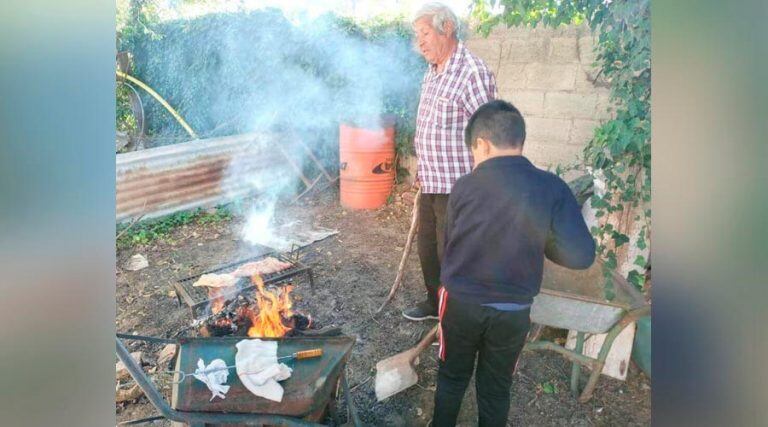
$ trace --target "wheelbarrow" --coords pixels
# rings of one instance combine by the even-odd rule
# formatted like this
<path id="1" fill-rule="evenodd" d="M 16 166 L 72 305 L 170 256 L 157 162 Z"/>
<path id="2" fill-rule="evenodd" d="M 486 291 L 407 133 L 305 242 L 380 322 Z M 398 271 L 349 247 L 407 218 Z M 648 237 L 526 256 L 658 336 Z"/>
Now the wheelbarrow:
<path id="1" fill-rule="evenodd" d="M 206 362 L 222 358 L 227 365 L 234 365 L 236 349 L 235 344 L 246 337 L 192 338 L 180 338 L 175 340 L 117 334 L 116 343 L 117 355 L 152 404 L 160 412 L 161 417 L 193 427 L 222 425 L 319 426 L 328 409 L 332 417 L 336 417 L 335 399 L 340 384 L 345 398 L 351 423 L 356 426 L 361 425 L 354 407 L 344 371 L 355 340 L 346 336 L 296 337 L 275 339 L 267 338 L 261 340 L 278 340 L 277 357 L 288 356 L 302 350 L 321 348 L 322 358 L 304 360 L 295 364 L 291 377 L 281 383 L 284 389 L 282 402 L 274 402 L 251 394 L 240 381 L 236 374 L 230 373 L 227 384 L 231 386 L 224 399 L 210 399 L 211 393 L 203 383 L 193 379 L 179 381 L 178 372 L 195 372 L 197 360 L 202 359 Z M 120 338 L 177 344 L 174 372 L 178 373 L 173 385 L 171 404 L 167 402 L 155 385 L 130 355 Z"/>
<path id="2" fill-rule="evenodd" d="M 598 381 L 606 360 L 614 341 L 623 329 L 640 318 L 650 314 L 650 305 L 646 303 L 644 297 L 622 277 L 614 272 L 611 278 L 614 286 L 615 297 L 609 301 L 605 297 L 603 266 L 599 260 L 590 269 L 578 271 L 564 268 L 546 260 L 540 294 L 535 297 L 531 310 L 531 319 L 534 324 L 577 331 L 575 348 L 571 350 L 550 341 L 539 341 L 536 337 L 526 344 L 524 350 L 548 350 L 557 352 L 573 362 L 571 377 L 571 392 L 582 404 L 590 400 Z M 608 333 L 596 359 L 582 354 L 586 333 L 595 334 Z M 581 365 L 591 368 L 591 374 L 583 390 L 579 391 Z"/>

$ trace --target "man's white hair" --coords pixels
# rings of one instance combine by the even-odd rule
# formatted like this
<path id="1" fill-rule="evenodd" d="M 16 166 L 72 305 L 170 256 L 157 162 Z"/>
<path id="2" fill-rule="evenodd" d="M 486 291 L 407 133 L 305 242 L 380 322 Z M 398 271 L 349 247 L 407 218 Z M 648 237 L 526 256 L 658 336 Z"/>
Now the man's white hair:
<path id="1" fill-rule="evenodd" d="M 454 28 L 453 35 L 454 38 L 458 39 L 460 23 L 454 12 L 447 6 L 438 2 L 431 2 L 423 5 L 416 13 L 412 21 L 413 24 L 420 19 L 426 17 L 431 17 L 431 23 L 433 28 L 441 34 L 445 34 L 444 26 L 446 22 L 451 22 Z"/>

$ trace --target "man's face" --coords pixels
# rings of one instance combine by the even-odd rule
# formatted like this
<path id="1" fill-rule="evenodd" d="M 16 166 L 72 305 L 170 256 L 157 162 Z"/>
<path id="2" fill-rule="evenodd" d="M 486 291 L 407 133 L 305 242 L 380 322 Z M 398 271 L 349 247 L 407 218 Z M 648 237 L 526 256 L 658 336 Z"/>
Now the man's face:
<path id="1" fill-rule="evenodd" d="M 416 44 L 423 57 L 431 64 L 437 64 L 446 57 L 451 45 L 452 36 L 451 31 L 450 24 L 446 24 L 446 34 L 440 34 L 437 30 L 432 27 L 432 16 L 426 16 L 417 20 L 414 25 Z"/>

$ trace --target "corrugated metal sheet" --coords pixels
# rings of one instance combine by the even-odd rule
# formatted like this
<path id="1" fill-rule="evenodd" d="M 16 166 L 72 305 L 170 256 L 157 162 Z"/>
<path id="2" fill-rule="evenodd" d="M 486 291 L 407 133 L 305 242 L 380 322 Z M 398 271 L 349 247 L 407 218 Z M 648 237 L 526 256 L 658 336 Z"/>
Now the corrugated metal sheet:
<path id="1" fill-rule="evenodd" d="M 267 149 L 276 138 L 274 134 L 246 134 L 227 137 L 193 141 L 116 155 L 116 219 L 120 222 L 142 214 L 147 218 L 156 217 L 182 210 L 225 203 L 240 197 L 252 195 L 254 189 L 245 179 L 238 179 L 248 172 L 264 171 L 284 163 L 278 151 Z M 235 162 L 237 173 L 231 172 Z"/>

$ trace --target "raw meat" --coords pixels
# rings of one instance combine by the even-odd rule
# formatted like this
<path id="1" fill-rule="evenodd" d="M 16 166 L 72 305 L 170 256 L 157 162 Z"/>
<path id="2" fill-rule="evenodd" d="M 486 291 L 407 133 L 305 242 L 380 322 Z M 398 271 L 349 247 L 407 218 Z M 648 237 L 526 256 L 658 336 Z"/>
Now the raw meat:
<path id="1" fill-rule="evenodd" d="M 199 287 L 220 288 L 233 286 L 238 280 L 238 278 L 230 274 L 204 274 L 192 285 L 195 287 Z"/>
<path id="2" fill-rule="evenodd" d="M 261 260 L 244 264 L 238 267 L 231 275 L 237 277 L 250 277 L 257 274 L 260 275 L 265 275 L 275 273 L 286 269 L 292 266 L 290 263 L 284 262 L 272 257 L 268 257 Z"/>

